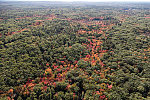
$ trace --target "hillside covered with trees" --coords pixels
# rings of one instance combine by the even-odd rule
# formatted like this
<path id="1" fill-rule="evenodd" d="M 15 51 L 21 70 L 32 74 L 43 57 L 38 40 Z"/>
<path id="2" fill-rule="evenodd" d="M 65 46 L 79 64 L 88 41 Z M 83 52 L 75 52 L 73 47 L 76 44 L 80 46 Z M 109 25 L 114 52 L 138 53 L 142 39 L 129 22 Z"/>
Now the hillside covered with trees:
<path id="1" fill-rule="evenodd" d="M 27 2 L 20 1 L 8 2 L 0 1 L 0 100 L 150 100 L 150 3 L 109 3 L 67 2 Z"/>

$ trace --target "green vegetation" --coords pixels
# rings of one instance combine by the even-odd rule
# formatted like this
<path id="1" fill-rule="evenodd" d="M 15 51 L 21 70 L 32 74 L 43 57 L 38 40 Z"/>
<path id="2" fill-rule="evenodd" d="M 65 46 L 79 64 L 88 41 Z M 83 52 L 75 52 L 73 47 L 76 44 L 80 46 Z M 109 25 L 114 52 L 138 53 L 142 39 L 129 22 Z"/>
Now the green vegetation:
<path id="1" fill-rule="evenodd" d="M 124 3 L 126 4 L 118 3 L 88 3 L 84 2 L 79 4 L 75 2 L 71 3 L 55 2 L 0 2 L 0 78 L 0 100 L 75 100 L 150 100 L 150 12 L 150 3 Z"/>

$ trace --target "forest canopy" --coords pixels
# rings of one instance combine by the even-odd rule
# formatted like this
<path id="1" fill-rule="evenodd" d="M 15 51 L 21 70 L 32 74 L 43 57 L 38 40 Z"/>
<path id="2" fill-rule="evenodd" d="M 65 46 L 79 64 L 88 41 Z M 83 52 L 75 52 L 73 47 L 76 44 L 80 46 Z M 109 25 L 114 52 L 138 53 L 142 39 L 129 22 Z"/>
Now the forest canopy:
<path id="1" fill-rule="evenodd" d="M 8 2 L 0 1 L 0 100 L 149 100 L 150 98 L 150 3 L 106 3 L 70 2 L 46 2 L 12 1 Z"/>

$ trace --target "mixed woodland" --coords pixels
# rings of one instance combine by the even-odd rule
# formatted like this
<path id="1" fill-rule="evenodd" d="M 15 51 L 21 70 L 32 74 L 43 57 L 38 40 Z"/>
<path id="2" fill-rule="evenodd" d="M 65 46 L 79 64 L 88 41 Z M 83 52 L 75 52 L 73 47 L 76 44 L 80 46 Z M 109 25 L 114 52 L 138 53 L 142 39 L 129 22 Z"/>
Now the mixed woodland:
<path id="1" fill-rule="evenodd" d="M 0 100 L 150 100 L 150 3 L 98 3 L 76 2 L 25 2 L 18 1 L 14 2 L 4 2 L 0 1 Z"/>

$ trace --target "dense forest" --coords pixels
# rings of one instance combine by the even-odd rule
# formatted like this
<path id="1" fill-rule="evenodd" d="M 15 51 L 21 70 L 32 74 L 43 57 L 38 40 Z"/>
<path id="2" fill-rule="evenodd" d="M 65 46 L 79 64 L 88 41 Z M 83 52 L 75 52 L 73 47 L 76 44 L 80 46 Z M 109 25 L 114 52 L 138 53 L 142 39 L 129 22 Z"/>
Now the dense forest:
<path id="1" fill-rule="evenodd" d="M 32 2 L 24 1 L 4 2 L 0 1 L 0 100 L 150 100 L 150 3 L 99 3 L 77 2 Z"/>

